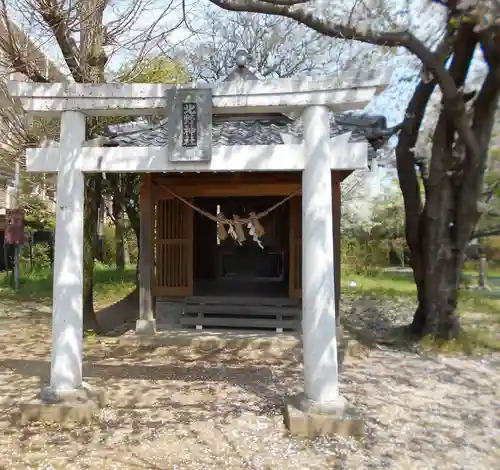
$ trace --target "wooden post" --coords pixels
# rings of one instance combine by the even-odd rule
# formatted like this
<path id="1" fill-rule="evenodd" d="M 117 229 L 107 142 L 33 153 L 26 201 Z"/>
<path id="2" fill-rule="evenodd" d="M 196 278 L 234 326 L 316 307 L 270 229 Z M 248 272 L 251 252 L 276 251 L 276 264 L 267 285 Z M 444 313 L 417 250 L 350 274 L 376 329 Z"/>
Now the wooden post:
<path id="1" fill-rule="evenodd" d="M 14 282 L 15 290 L 18 291 L 20 286 L 20 256 L 21 246 L 18 242 L 14 246 L 15 251 L 14 254 Z M 15 178 L 14 180 L 16 197 L 15 195 L 15 208 L 20 208 L 20 165 L 18 161 L 15 164 Z"/>
<path id="2" fill-rule="evenodd" d="M 340 308 L 341 282 L 341 204 L 341 192 L 340 179 L 338 173 L 333 172 L 332 177 L 332 195 L 333 199 L 332 202 L 334 241 L 334 271 L 335 277 L 334 281 L 335 285 L 335 305 L 337 325 L 338 327 L 340 324 Z M 336 331 L 339 333 L 340 329 Z"/>
<path id="3" fill-rule="evenodd" d="M 479 261 L 479 288 L 484 289 L 487 287 L 487 260 L 486 256 L 482 255 L 481 254 Z"/>
<path id="4" fill-rule="evenodd" d="M 136 324 L 136 333 L 150 335 L 156 333 L 156 327 L 154 315 L 154 304 L 152 292 L 153 262 L 153 193 L 152 174 L 143 174 L 142 179 L 140 193 L 140 220 L 139 275 L 139 317 Z"/>
<path id="5" fill-rule="evenodd" d="M 289 294 L 291 297 L 302 298 L 301 272 L 302 268 L 301 267 L 302 262 L 301 255 L 301 243 L 302 231 L 301 227 L 302 221 L 302 205 L 301 196 L 295 196 L 289 200 L 289 287 Z"/>

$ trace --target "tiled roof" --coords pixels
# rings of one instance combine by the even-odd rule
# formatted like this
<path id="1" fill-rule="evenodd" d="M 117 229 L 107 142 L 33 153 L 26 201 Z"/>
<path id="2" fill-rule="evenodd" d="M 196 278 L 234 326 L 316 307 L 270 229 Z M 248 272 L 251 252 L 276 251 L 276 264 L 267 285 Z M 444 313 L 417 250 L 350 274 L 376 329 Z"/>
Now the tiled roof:
<path id="1" fill-rule="evenodd" d="M 213 116 L 212 123 L 212 146 L 251 145 L 281 145 L 287 143 L 300 142 L 302 137 L 302 126 L 300 121 L 279 113 L 274 113 L 261 116 L 229 116 L 225 115 Z M 154 126 L 146 121 L 132 121 L 124 124 L 110 125 L 105 128 L 105 136 L 110 139 L 108 145 L 125 146 L 166 146 L 168 139 L 166 118 Z M 372 144 L 369 148 L 369 160 L 375 156 L 376 148 L 380 147 L 380 131 L 387 129 L 386 120 L 383 116 L 367 115 L 341 114 L 330 118 L 331 137 L 351 132 L 350 142 L 368 141 Z M 247 62 L 252 59 L 248 56 L 243 64 L 238 65 L 223 81 L 242 82 L 250 80 L 259 80 L 258 76 L 247 67 Z M 245 51 L 238 51 L 237 55 L 241 53 L 245 54 Z"/>
<path id="2" fill-rule="evenodd" d="M 281 145 L 288 141 L 296 141 L 302 137 L 302 129 L 301 122 L 282 115 L 273 116 L 252 118 L 247 116 L 237 117 L 214 116 L 212 128 L 212 140 L 213 146 L 253 145 Z M 110 145 L 125 146 L 167 146 L 167 120 L 165 119 L 158 124 L 152 125 L 144 121 L 139 121 L 107 126 L 105 130 L 106 136 L 110 138 Z M 343 114 L 331 120 L 331 137 L 351 132 L 350 142 L 370 140 L 377 130 L 386 128 L 385 118 L 379 116 L 355 115 Z M 375 150 L 370 146 L 369 159 L 374 156 Z"/>

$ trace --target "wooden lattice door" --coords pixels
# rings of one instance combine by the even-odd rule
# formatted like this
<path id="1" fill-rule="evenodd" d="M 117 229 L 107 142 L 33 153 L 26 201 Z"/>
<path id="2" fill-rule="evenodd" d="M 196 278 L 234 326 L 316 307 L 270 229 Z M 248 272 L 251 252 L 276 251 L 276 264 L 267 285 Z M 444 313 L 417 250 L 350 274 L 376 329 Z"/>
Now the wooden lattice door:
<path id="1" fill-rule="evenodd" d="M 301 205 L 302 199 L 300 195 L 290 199 L 290 208 L 289 212 L 290 222 L 290 237 L 289 241 L 290 245 L 289 250 L 290 254 L 289 261 L 289 289 L 291 297 L 302 297 L 302 203 Z"/>
<path id="2" fill-rule="evenodd" d="M 155 218 L 156 222 L 155 231 L 155 284 L 154 295 L 159 296 L 185 296 L 192 295 L 193 283 L 193 209 L 177 199 L 170 199 L 157 199 L 155 205 Z"/>

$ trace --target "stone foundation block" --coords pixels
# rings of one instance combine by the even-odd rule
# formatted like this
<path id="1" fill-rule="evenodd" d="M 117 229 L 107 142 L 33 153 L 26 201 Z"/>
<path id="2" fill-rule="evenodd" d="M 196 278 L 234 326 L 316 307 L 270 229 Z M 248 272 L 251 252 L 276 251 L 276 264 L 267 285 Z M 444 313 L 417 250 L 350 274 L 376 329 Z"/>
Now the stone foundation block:
<path id="1" fill-rule="evenodd" d="M 304 395 L 287 396 L 284 401 L 284 419 L 285 425 L 291 434 L 305 438 L 312 439 L 322 436 L 334 435 L 344 437 L 361 437 L 364 433 L 364 422 L 360 415 L 351 407 L 346 404 L 338 409 L 322 410 L 312 407 L 308 407 L 304 406 Z"/>
<path id="2" fill-rule="evenodd" d="M 136 322 L 136 326 L 135 333 L 139 335 L 155 335 L 156 333 L 156 320 L 146 320 L 138 319 Z"/>
<path id="3" fill-rule="evenodd" d="M 107 399 L 104 392 L 93 388 L 85 384 L 79 388 L 74 390 L 61 392 L 50 389 L 50 387 L 44 388 L 38 397 L 28 402 L 21 404 L 19 412 L 14 418 L 14 423 L 23 425 L 31 421 L 59 423 L 65 425 L 72 423 L 89 423 L 94 415 L 103 407 L 107 405 Z"/>

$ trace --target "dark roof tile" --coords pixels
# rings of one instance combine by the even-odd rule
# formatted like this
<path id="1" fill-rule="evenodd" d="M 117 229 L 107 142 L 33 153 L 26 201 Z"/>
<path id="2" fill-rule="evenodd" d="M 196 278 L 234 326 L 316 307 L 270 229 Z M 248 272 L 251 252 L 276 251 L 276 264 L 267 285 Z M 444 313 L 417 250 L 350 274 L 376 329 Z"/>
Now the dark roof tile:
<path id="1" fill-rule="evenodd" d="M 282 134 L 286 134 L 296 138 L 302 138 L 302 126 L 300 121 L 295 121 L 282 115 L 274 116 L 268 118 L 234 117 L 214 116 L 212 127 L 212 138 L 213 146 L 256 145 L 284 145 Z M 105 135 L 111 138 L 111 145 L 124 146 L 167 146 L 167 120 L 165 119 L 155 125 L 150 124 L 145 121 L 138 121 L 109 126 L 105 130 Z M 375 130 L 386 128 L 385 118 L 379 116 L 347 115 L 342 115 L 331 121 L 331 138 L 351 131 L 350 142 L 356 142 L 369 140 Z M 370 147 L 369 158 L 375 156 L 375 151 Z"/>

